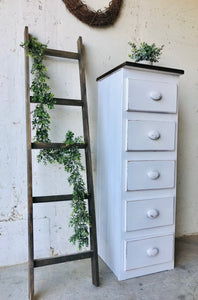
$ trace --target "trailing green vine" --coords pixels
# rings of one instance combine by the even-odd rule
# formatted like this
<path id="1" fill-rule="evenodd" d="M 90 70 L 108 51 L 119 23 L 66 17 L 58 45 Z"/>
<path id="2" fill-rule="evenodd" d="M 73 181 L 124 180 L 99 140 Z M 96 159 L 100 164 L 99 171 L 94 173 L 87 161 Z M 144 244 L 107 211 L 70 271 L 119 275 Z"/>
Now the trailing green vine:
<path id="1" fill-rule="evenodd" d="M 81 155 L 76 143 L 83 143 L 82 137 L 75 137 L 73 131 L 67 131 L 64 142 L 65 145 L 71 147 L 60 149 L 45 149 L 41 150 L 37 157 L 39 162 L 43 162 L 46 166 L 47 163 L 58 163 L 63 166 L 65 170 L 69 175 L 68 180 L 69 184 L 73 186 L 72 213 L 70 219 L 69 224 L 74 230 L 74 234 L 70 237 L 70 241 L 75 245 L 77 241 L 80 250 L 84 246 L 88 246 L 88 242 L 90 221 L 88 212 L 86 206 L 85 198 L 86 190 L 85 184 L 81 174 L 84 168 L 81 162 Z M 32 92 L 32 102 L 39 102 L 33 112 L 32 127 L 35 131 L 34 142 L 43 142 L 47 143 L 51 142 L 49 137 L 50 123 L 50 116 L 48 110 L 54 108 L 55 100 L 53 95 L 47 82 L 48 77 L 47 70 L 43 63 L 44 52 L 47 47 L 46 45 L 40 43 L 37 38 L 31 37 L 29 41 L 25 41 L 21 46 L 27 49 L 27 53 L 33 60 L 31 72 L 33 76 L 33 80 L 30 89 Z"/>

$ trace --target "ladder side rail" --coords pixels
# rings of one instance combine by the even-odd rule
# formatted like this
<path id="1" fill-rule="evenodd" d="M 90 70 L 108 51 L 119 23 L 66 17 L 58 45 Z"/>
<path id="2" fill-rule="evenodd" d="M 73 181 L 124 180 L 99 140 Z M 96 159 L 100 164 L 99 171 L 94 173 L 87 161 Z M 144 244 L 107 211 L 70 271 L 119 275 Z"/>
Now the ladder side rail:
<path id="1" fill-rule="evenodd" d="M 32 191 L 32 164 L 31 141 L 31 131 L 30 98 L 30 85 L 29 56 L 27 56 L 27 51 L 25 48 L 25 87 L 26 109 L 26 131 L 27 153 L 27 185 L 28 207 L 28 286 L 29 300 L 33 300 L 34 294 L 34 254 L 33 233 L 33 214 Z M 25 41 L 29 40 L 29 38 L 28 27 L 25 27 L 24 38 Z"/>
<path id="2" fill-rule="evenodd" d="M 85 66 L 85 64 L 83 52 L 82 37 L 79 37 L 77 43 L 78 50 L 79 56 L 79 68 L 80 82 L 81 94 L 81 98 L 84 104 L 82 108 L 83 120 L 83 125 L 84 139 L 87 146 L 85 150 L 86 165 L 87 181 L 88 194 L 90 195 L 88 200 L 89 214 L 91 218 L 90 237 L 90 242 L 91 250 L 93 250 L 93 257 L 91 258 L 92 272 L 92 281 L 95 286 L 99 286 L 99 276 L 98 255 L 97 246 L 96 223 L 95 215 L 94 194 L 93 184 L 92 167 L 91 155 L 90 140 L 89 130 L 88 113 L 87 102 L 86 89 Z"/>

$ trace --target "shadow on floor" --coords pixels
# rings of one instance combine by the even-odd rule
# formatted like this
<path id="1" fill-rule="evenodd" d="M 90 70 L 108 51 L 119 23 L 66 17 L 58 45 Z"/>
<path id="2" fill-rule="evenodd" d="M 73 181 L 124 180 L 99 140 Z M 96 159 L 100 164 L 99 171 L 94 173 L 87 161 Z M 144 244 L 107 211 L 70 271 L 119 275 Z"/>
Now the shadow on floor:
<path id="1" fill-rule="evenodd" d="M 181 238 L 176 240 L 176 268 L 170 271 L 166 271 L 119 282 L 114 275 L 104 263 L 100 259 L 100 279 L 101 285 L 97 288 L 91 284 L 91 271 L 90 260 L 86 260 L 71 262 L 39 268 L 35 270 L 35 300 L 103 300 L 101 299 L 123 300 L 198 300 L 198 236 L 192 236 Z M 27 264 L 0 268 L 0 300 L 27 300 Z"/>

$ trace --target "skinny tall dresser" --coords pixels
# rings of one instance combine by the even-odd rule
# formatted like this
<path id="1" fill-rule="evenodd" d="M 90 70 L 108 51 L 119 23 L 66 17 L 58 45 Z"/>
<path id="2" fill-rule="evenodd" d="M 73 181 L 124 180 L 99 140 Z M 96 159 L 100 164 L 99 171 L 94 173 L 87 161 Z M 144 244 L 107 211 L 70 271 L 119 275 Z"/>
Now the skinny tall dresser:
<path id="1" fill-rule="evenodd" d="M 119 280 L 131 278 L 174 268 L 175 211 L 176 205 L 177 138 L 178 124 L 178 103 L 177 99 L 179 78 L 184 72 L 183 70 L 126 62 L 97 78 L 98 84 L 98 134 L 97 157 L 97 190 L 96 207 L 99 255 L 115 274 Z"/>

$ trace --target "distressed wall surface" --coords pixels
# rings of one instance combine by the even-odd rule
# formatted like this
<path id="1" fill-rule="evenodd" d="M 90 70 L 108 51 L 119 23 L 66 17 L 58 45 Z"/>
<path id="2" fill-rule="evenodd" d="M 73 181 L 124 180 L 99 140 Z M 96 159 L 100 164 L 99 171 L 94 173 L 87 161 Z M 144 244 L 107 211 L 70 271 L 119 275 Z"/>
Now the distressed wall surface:
<path id="1" fill-rule="evenodd" d="M 92 154 L 95 179 L 96 175 L 97 103 L 97 85 L 95 79 L 104 72 L 128 59 L 129 48 L 128 41 L 155 43 L 159 45 L 165 45 L 160 65 L 185 69 L 185 74 L 181 79 L 179 94 L 180 107 L 179 116 L 179 145 L 177 215 L 177 236 L 198 232 L 197 203 L 198 188 L 197 181 L 198 157 L 198 140 L 197 136 L 198 128 L 198 104 L 197 100 L 198 88 L 198 62 L 197 58 L 198 40 L 198 2 L 193 0 L 166 0 L 152 0 L 148 1 L 136 0 L 124 0 L 120 16 L 115 25 L 107 29 L 97 29 L 91 28 L 74 18 L 66 9 L 62 1 L 38 0 L 22 0 L 16 1 L 0 0 L 0 39 L 1 43 L 0 52 L 0 94 L 1 98 L 0 139 L 0 266 L 19 263 L 27 261 L 27 248 L 26 151 L 24 81 L 24 51 L 18 46 L 23 40 L 24 25 L 28 25 L 31 33 L 51 48 L 76 51 L 76 39 L 81 35 L 86 48 L 86 70 L 89 112 Z M 59 203 L 37 205 L 34 212 L 35 222 L 35 257 L 69 253 L 77 250 L 67 242 L 72 230 L 67 226 L 70 212 L 70 204 Z M 50 82 L 56 97 L 79 97 L 79 86 L 77 82 L 77 68 L 75 64 L 56 59 L 47 59 L 46 64 L 49 68 Z M 72 190 L 67 184 L 63 170 L 58 166 L 52 166 L 44 167 L 36 163 L 36 151 L 34 157 L 34 195 L 41 195 L 65 193 Z M 63 141 L 65 130 L 72 129 L 78 134 L 82 134 L 82 124 L 78 109 L 58 108 L 52 112 L 52 125 L 51 136 L 54 141 Z M 105 0 L 99 1 L 87 0 L 86 3 L 97 9 L 108 5 L 109 1 Z"/>

